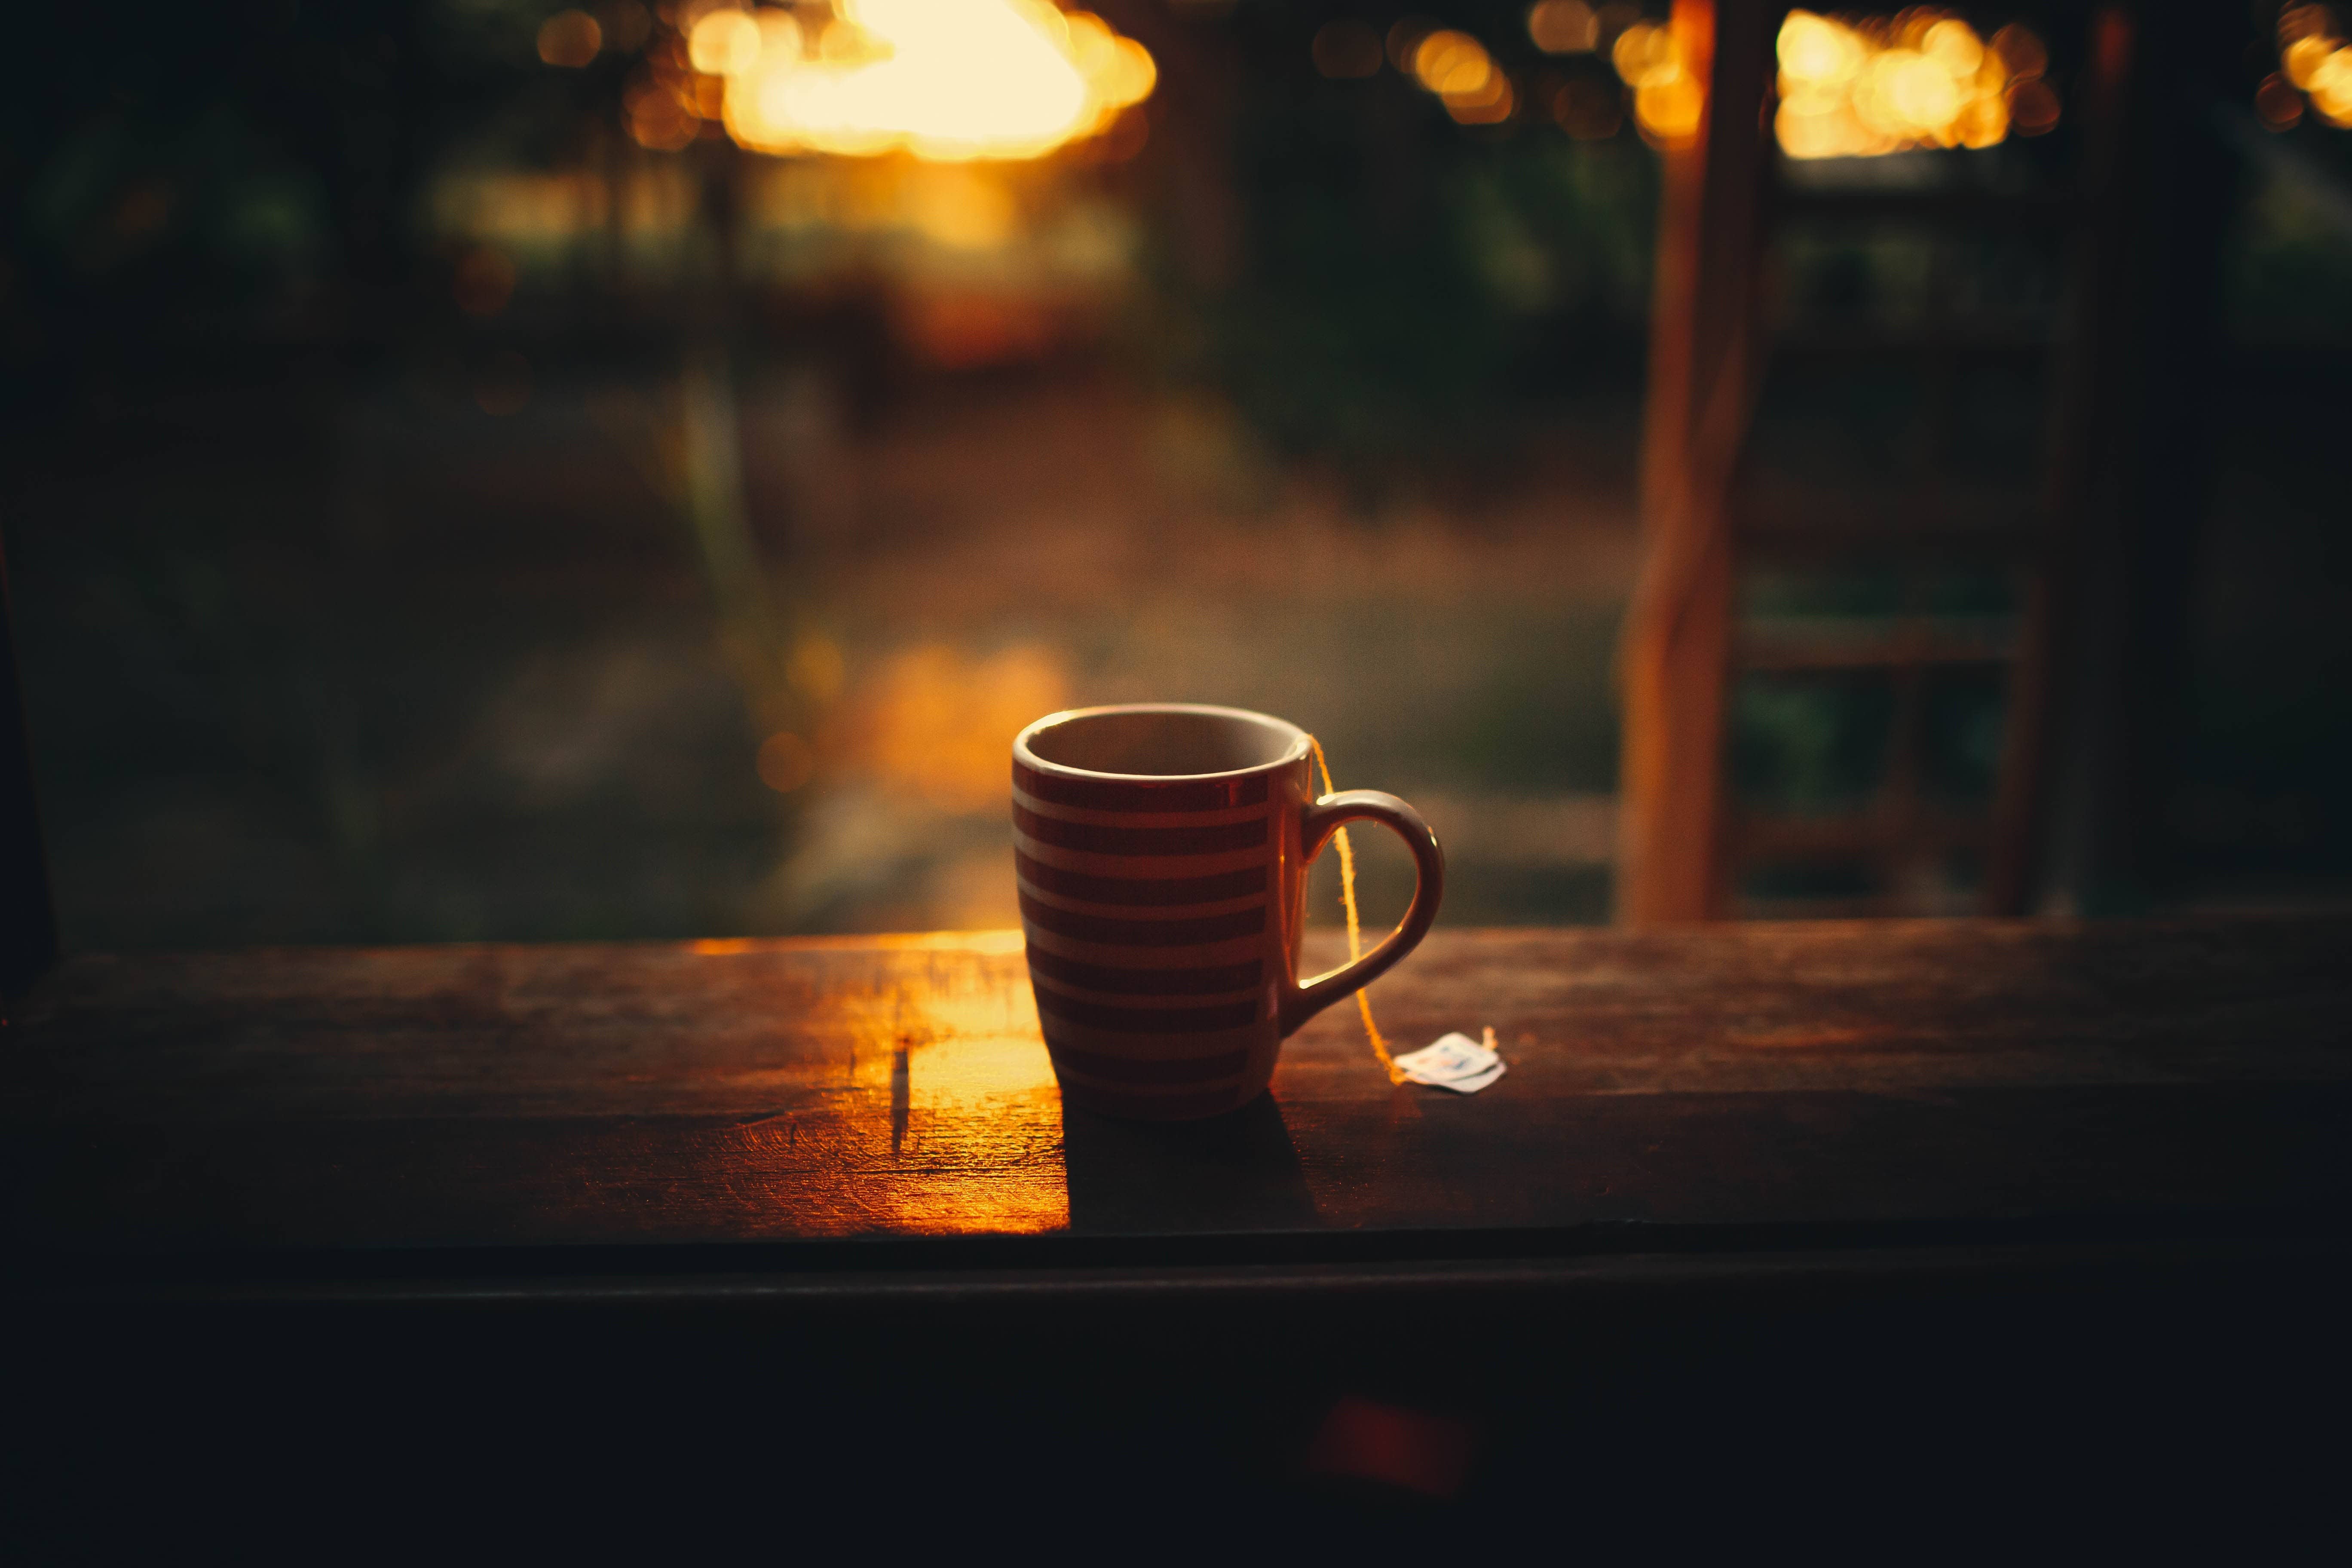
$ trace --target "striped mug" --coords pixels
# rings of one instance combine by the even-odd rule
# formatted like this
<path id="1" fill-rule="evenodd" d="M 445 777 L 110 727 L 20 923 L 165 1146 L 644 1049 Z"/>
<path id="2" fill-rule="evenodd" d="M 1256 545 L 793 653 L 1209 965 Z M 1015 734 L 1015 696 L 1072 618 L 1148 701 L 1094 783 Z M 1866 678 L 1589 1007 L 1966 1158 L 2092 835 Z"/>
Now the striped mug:
<path id="1" fill-rule="evenodd" d="M 1012 770 L 1016 872 L 1028 963 L 1044 1036 L 1066 1100 L 1113 1114 L 1164 1121 L 1206 1117 L 1242 1107 L 1269 1084 L 1282 1040 L 1325 1007 L 1368 984 L 1413 950 L 1432 925 L 1442 895 L 1443 857 L 1434 835 L 1412 807 L 1389 794 L 1356 790 L 1318 798 L 1311 783 L 1311 738 L 1296 725 L 1255 712 L 1200 705 L 1152 704 L 1073 710 L 1036 721 L 1015 738 Z M 1402 837 L 1417 862 L 1416 891 L 1398 930 L 1357 962 L 1302 983 L 1298 964 L 1308 866 L 1340 825 L 1360 818 L 1383 823 Z"/>

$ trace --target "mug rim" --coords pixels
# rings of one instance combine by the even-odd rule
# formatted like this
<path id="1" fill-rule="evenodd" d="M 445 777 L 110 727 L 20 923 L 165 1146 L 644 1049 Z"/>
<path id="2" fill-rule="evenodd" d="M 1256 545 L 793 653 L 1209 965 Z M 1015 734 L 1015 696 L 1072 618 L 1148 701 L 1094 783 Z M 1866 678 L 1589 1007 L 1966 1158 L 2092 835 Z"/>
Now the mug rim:
<path id="1" fill-rule="evenodd" d="M 1016 735 L 1012 751 L 1016 760 L 1037 772 L 1076 779 L 1094 779 L 1148 784 L 1235 778 L 1288 766 L 1307 755 L 1313 742 L 1309 733 L 1296 724 L 1269 714 L 1221 705 L 1159 702 L 1102 705 L 1055 711 L 1031 722 Z M 1082 719 L 1142 713 L 1210 715 L 1249 721 L 1288 734 L 1288 741 L 1282 753 L 1271 761 L 1244 768 L 1191 773 L 1123 773 L 1080 768 L 1046 760 L 1035 754 L 1029 742 L 1044 731 Z"/>

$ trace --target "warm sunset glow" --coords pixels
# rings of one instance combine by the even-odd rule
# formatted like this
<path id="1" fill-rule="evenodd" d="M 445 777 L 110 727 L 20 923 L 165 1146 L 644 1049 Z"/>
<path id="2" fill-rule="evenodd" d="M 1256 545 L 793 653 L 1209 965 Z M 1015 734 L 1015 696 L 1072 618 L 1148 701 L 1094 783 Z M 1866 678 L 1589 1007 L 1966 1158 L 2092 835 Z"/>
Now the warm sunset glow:
<path id="1" fill-rule="evenodd" d="M 1779 99 L 1773 127 L 1780 147 L 1791 159 L 1869 156 L 1923 147 L 1989 148 L 2014 132 L 2030 136 L 2049 130 L 2058 120 L 2059 100 L 2041 78 L 2048 57 L 2039 39 L 2021 26 L 2005 26 L 1987 42 L 1959 17 L 1921 7 L 1889 17 L 1843 18 L 1792 10 L 1778 36 Z"/>
<path id="2" fill-rule="evenodd" d="M 976 660 L 943 643 L 904 649 L 860 681 L 818 738 L 817 753 L 839 759 L 842 769 L 897 796 L 918 798 L 940 810 L 968 814 L 1002 809 L 1011 738 L 1034 716 L 1069 704 L 1069 674 L 1060 655 L 1040 645 L 1017 645 Z"/>
<path id="3" fill-rule="evenodd" d="M 757 152 L 869 155 L 902 151 L 932 161 L 1033 158 L 1108 127 L 1122 110 L 1148 98 L 1157 82 L 1156 66 L 1147 50 L 1087 12 L 1063 13 L 1041 0 L 837 0 L 835 17 L 805 34 L 791 12 L 712 11 L 696 22 L 688 42 L 695 69 L 724 79 L 723 121 L 730 137 Z"/>

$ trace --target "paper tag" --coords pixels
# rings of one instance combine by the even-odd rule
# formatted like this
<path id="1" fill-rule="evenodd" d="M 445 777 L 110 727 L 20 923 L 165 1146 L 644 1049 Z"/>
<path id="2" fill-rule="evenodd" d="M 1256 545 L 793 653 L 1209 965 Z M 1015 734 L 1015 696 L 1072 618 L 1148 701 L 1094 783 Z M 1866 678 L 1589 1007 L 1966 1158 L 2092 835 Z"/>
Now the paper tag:
<path id="1" fill-rule="evenodd" d="M 1463 1094 L 1474 1093 L 1490 1085 L 1503 1075 L 1507 1069 L 1507 1065 L 1498 1060 L 1494 1066 L 1486 1071 L 1468 1078 L 1444 1081 L 1435 1085 Z"/>
<path id="2" fill-rule="evenodd" d="M 1395 1058 L 1396 1065 L 1412 1076 L 1433 1083 L 1470 1077 L 1485 1072 L 1497 1061 L 1496 1054 L 1457 1032 L 1447 1034 L 1426 1047 Z"/>
<path id="3" fill-rule="evenodd" d="M 1457 1032 L 1447 1034 L 1426 1047 L 1394 1058 L 1396 1066 L 1405 1073 L 1407 1080 L 1467 1094 L 1491 1085 L 1507 1068 L 1496 1051 Z"/>

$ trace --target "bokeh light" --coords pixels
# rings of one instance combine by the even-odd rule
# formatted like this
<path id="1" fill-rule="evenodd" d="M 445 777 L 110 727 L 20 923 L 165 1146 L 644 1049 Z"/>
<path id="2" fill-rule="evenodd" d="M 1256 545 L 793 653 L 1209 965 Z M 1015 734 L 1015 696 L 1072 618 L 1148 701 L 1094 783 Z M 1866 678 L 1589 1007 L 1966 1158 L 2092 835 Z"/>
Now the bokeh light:
<path id="1" fill-rule="evenodd" d="M 759 152 L 868 155 L 902 152 L 930 161 L 1030 159 L 1114 127 L 1123 111 L 1148 98 L 1157 83 L 1157 67 L 1147 50 L 1088 12 L 1063 13 L 1043 0 L 839 0 L 830 19 L 805 29 L 793 14 L 775 9 L 712 11 L 697 19 L 689 35 L 689 68 L 717 88 L 715 106 L 698 97 L 680 106 L 706 119 L 719 118 L 737 143 Z M 632 131 L 643 118 L 655 138 L 675 139 L 677 130 L 649 93 L 644 110 L 632 106 Z"/>
<path id="2" fill-rule="evenodd" d="M 1643 136 L 1656 146 L 1675 147 L 1688 144 L 1696 135 L 1705 113 L 1705 88 L 1687 68 L 1679 46 L 1667 26 L 1637 21 L 1618 33 L 1611 47 L 1610 58 L 1620 78 L 1633 90 L 1634 119 Z"/>
<path id="3" fill-rule="evenodd" d="M 1492 125 L 1509 121 L 1520 106 L 1520 89 L 1479 38 L 1465 31 L 1443 27 L 1423 16 L 1409 16 L 1395 22 L 1383 37 L 1363 21 L 1334 21 L 1317 31 L 1312 47 L 1317 69 L 1327 78 L 1364 78 L 1376 74 L 1382 58 L 1440 100 L 1450 117 L 1462 125 Z M 1567 37 L 1596 36 L 1600 26 L 1592 11 L 1578 0 L 1547 0 L 1530 10 L 1528 24 L 1537 39 L 1553 38 L 1556 52 L 1572 52 Z"/>
<path id="4" fill-rule="evenodd" d="M 604 45 L 603 28 L 594 17 L 581 10 L 566 9 L 547 19 L 538 30 L 536 45 L 540 59 L 550 66 L 567 68 L 582 68 L 594 62 Z"/>
<path id="5" fill-rule="evenodd" d="M 2310 37 L 2331 35 L 2335 29 L 2335 18 L 2326 6 L 2315 4 L 2296 4 L 2283 7 L 2278 20 L 2277 34 L 2282 47 Z"/>
<path id="6" fill-rule="evenodd" d="M 1654 141 L 1667 146 L 1684 145 L 1695 139 L 1700 128 L 1705 106 L 1704 93 L 1696 80 L 1685 72 L 1638 88 L 1635 96 L 1635 117 L 1640 127 Z"/>
<path id="7" fill-rule="evenodd" d="M 1439 97 L 1451 116 L 1461 124 L 1497 123 L 1508 118 L 1516 106 L 1516 93 L 1507 75 L 1496 65 L 1482 43 L 1470 34 L 1443 28 L 1423 37 L 1412 54 L 1412 73 L 1423 88 Z"/>
<path id="8" fill-rule="evenodd" d="M 1392 25 L 1385 36 L 1384 47 L 1387 60 L 1400 74 L 1414 75 L 1414 60 L 1421 43 L 1431 34 L 1439 30 L 1438 25 L 1423 16 L 1406 16 Z"/>
<path id="9" fill-rule="evenodd" d="M 2323 5 L 2296 5 L 2283 9 L 2276 25 L 2281 70 L 2265 79 L 2256 90 L 2255 108 L 2263 124 L 2274 132 L 2290 129 L 2303 119 L 2306 105 L 2330 124 L 2352 128 L 2352 48 L 2340 35 L 2336 16 Z"/>
<path id="10" fill-rule="evenodd" d="M 1625 29 L 1612 46 L 1612 61 L 1622 79 L 1634 89 L 1661 84 L 1684 72 L 1678 48 L 1669 29 L 1662 25 L 1643 23 Z"/>
<path id="11" fill-rule="evenodd" d="M 1924 147 L 1984 148 L 1997 144 L 2012 132 L 2037 135 L 2055 126 L 2061 110 L 2056 94 L 2042 79 L 2047 51 L 2030 29 L 2011 24 L 1986 41 L 1959 16 L 1916 6 L 1891 16 L 1832 17 L 1801 10 L 1790 12 L 1777 38 L 1779 105 L 1774 115 L 1775 138 L 1786 156 L 1801 159 L 1877 155 Z"/>
<path id="12" fill-rule="evenodd" d="M 2054 128 L 2060 117 L 2061 106 L 2055 92 L 2045 80 L 2036 78 L 2012 83 L 2008 95 L 2008 108 L 2011 125 L 2022 135 L 2040 135 Z"/>
<path id="13" fill-rule="evenodd" d="M 2012 80 L 2035 79 L 2045 75 L 2048 65 L 2047 49 L 2038 36 L 2023 25 L 2012 24 L 1997 30 L 1990 41 L 1992 50 Z"/>
<path id="14" fill-rule="evenodd" d="M 2265 127 L 2274 132 L 2286 131 L 2300 121 L 2305 112 L 2304 98 L 2285 77 L 2274 71 L 2258 88 L 2255 96 L 2255 107 L 2258 117 Z"/>
<path id="15" fill-rule="evenodd" d="M 1454 30 L 1442 30 L 1427 37 L 1414 52 L 1414 73 L 1424 89 L 1442 95 L 1484 91 L 1496 72 L 1485 47 L 1472 36 Z"/>
<path id="16" fill-rule="evenodd" d="M 1573 54 L 1591 52 L 1599 46 L 1601 21 L 1586 0 L 1540 0 L 1527 12 L 1528 36 L 1538 48 L 1549 54 Z"/>
<path id="17" fill-rule="evenodd" d="M 624 121 L 632 138 L 647 148 L 677 151 L 702 135 L 726 134 L 750 150 L 778 154 L 814 153 L 858 156 L 901 153 L 935 162 L 1032 159 L 1084 138 L 1106 138 L 1095 158 L 1129 155 L 1141 145 L 1144 129 L 1132 110 L 1157 87 L 1157 66 L 1147 49 L 1088 12 L 1064 13 L 1046 0 L 832 0 L 832 4 L 752 7 L 730 0 L 695 0 L 661 13 L 674 30 L 655 35 L 644 6 L 620 0 L 602 35 L 610 43 L 626 30 L 647 47 L 623 91 Z M 581 57 L 580 26 L 599 26 L 586 13 L 566 12 L 542 28 L 541 53 L 551 64 L 583 65 L 601 47 L 592 42 Z"/>
<path id="18" fill-rule="evenodd" d="M 2282 51 L 2282 62 L 2286 78 L 2297 88 L 2308 89 L 2317 68 L 2335 53 L 2335 39 L 2323 36 L 2306 36 L 2291 41 Z"/>
<path id="19" fill-rule="evenodd" d="M 733 75 L 750 70 L 762 58 L 764 46 L 772 36 L 789 44 L 784 58 L 797 56 L 798 25 L 790 13 L 779 12 L 771 18 L 758 19 L 740 10 L 720 9 L 709 12 L 694 21 L 688 35 L 689 61 L 697 71 L 709 75 Z"/>

